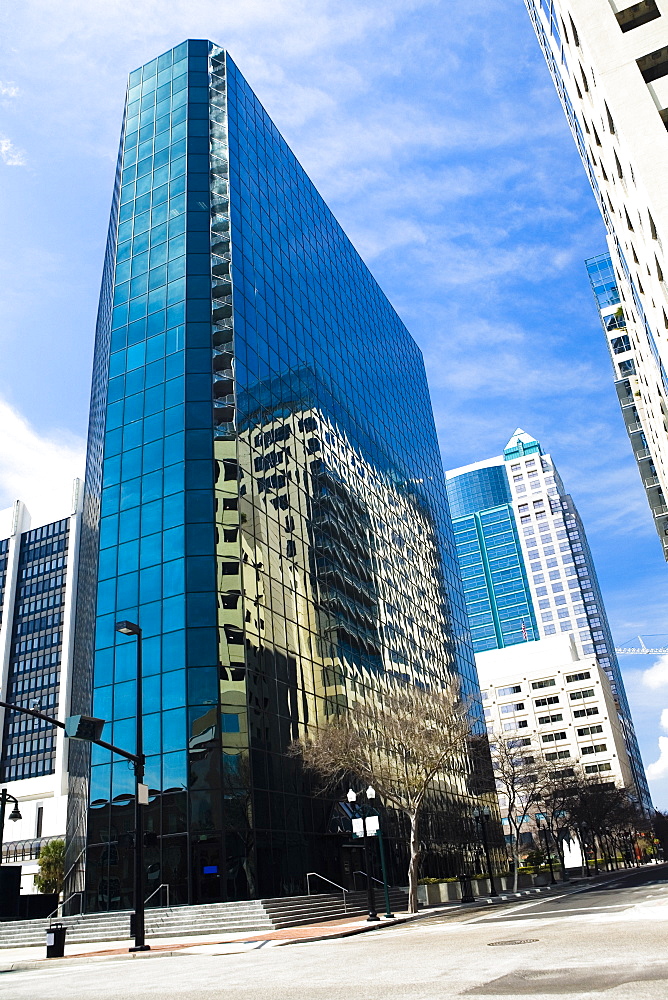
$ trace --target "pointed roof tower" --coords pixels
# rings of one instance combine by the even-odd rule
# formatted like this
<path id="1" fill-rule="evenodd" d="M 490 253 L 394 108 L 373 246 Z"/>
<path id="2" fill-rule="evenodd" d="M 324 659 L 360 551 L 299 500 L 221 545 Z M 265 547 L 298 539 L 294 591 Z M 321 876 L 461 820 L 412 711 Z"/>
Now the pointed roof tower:
<path id="1" fill-rule="evenodd" d="M 521 428 L 517 428 L 514 432 L 507 444 L 504 450 L 504 460 L 507 461 L 522 457 L 533 453 L 542 454 L 540 443 Z"/>

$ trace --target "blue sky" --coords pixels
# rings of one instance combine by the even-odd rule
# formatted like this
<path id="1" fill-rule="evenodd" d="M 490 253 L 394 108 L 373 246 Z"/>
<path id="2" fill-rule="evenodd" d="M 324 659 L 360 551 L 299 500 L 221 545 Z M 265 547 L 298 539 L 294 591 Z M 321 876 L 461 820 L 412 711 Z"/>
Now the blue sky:
<path id="1" fill-rule="evenodd" d="M 540 439 L 553 456 L 584 517 L 616 640 L 668 631 L 668 577 L 615 399 L 610 367 L 583 261 L 605 250 L 603 227 L 521 0 L 355 0 L 260 0 L 85 3 L 73 0 L 28 0 L 3 7 L 0 18 L 0 508 L 21 496 L 42 522 L 66 509 L 73 475 L 82 472 L 94 323 L 127 71 L 187 37 L 208 37 L 227 46 L 424 351 L 445 466 L 452 467 L 497 454 L 518 424 Z M 668 660 L 628 656 L 622 664 L 646 765 L 661 760 L 650 772 L 656 805 L 668 809 L 668 711 Z"/>

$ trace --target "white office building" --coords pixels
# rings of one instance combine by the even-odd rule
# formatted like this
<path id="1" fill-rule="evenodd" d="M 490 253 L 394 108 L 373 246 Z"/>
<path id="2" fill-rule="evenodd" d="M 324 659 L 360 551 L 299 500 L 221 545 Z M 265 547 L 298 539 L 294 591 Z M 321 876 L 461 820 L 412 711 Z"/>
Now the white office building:
<path id="1" fill-rule="evenodd" d="M 515 734 L 530 741 L 531 748 L 551 763 L 564 763 L 565 767 L 581 765 L 585 773 L 612 781 L 619 786 L 633 789 L 634 781 L 625 742 L 624 732 L 608 677 L 594 656 L 579 655 L 572 635 L 561 635 L 535 642 L 476 654 L 476 660 L 488 731 L 495 734 Z"/>
<path id="2" fill-rule="evenodd" d="M 0 514 L 0 701 L 36 709 L 63 721 L 68 713 L 73 652 L 82 484 L 75 480 L 72 507 L 60 520 L 32 528 L 28 510 L 20 500 Z M 9 821 L 14 804 L 11 800 L 6 811 L 2 862 L 7 865 L 22 865 L 22 893 L 32 892 L 40 847 L 48 840 L 65 836 L 68 782 L 67 777 L 67 744 L 61 729 L 0 707 L 1 754 L 0 759 L 0 786 L 17 800 L 21 820 Z"/>
<path id="3" fill-rule="evenodd" d="M 668 558 L 668 290 L 666 283 L 668 236 L 668 60 L 668 0 L 648 0 L 630 5 L 622 0 L 525 0 L 608 232 L 608 253 L 587 262 L 608 338 L 618 396 L 664 554 Z"/>

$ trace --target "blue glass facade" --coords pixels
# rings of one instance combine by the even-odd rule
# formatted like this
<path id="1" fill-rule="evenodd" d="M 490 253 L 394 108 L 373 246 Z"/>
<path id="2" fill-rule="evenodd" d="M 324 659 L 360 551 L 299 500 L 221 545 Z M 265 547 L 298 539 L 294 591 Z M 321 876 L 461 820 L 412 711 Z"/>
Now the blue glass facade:
<path id="1" fill-rule="evenodd" d="M 130 77 L 97 336 L 81 572 L 97 576 L 93 714 L 108 720 L 104 737 L 132 750 L 134 737 L 135 647 L 113 631 L 117 619 L 137 620 L 143 629 L 146 780 L 152 792 L 145 825 L 158 836 L 146 855 L 148 879 L 170 884 L 174 901 L 189 902 L 302 892 L 308 869 L 341 876 L 340 838 L 331 833 L 332 802 L 311 796 L 297 765 L 284 757 L 289 742 L 357 697 L 377 695 L 393 679 L 439 685 L 448 671 L 460 675 L 464 692 L 477 698 L 478 689 L 423 362 L 419 350 L 229 56 L 210 42 L 190 40 L 133 72 Z M 116 845 L 132 828 L 133 779 L 126 764 L 95 748 L 91 759 L 86 878 L 88 908 L 126 907 L 131 901 L 131 869 Z M 78 642 L 75 683 L 83 707 L 89 690 L 90 656 L 83 632 Z M 444 838 L 436 817 L 430 828 Z M 81 622 L 93 608 L 79 607 Z"/>
<path id="2" fill-rule="evenodd" d="M 499 464 L 469 471 L 448 479 L 447 488 L 455 534 L 457 554 L 463 581 L 465 598 L 474 650 L 480 652 L 539 638 L 515 517 L 511 503 L 512 498 L 505 468 Z"/>
<path id="3" fill-rule="evenodd" d="M 55 715 L 58 707 L 70 519 L 64 519 L 21 534 L 17 587 L 14 602 L 13 620 L 4 624 L 12 630 L 10 654 L 5 700 L 25 706 L 36 699 L 41 711 Z M 0 781 L 6 782 L 53 773 L 55 761 L 55 733 L 53 727 L 8 710 L 5 715 L 0 764 Z M 6 539 L 0 545 L 0 558 L 4 563 L 0 576 L 0 608 L 2 603 L 8 546 Z"/>

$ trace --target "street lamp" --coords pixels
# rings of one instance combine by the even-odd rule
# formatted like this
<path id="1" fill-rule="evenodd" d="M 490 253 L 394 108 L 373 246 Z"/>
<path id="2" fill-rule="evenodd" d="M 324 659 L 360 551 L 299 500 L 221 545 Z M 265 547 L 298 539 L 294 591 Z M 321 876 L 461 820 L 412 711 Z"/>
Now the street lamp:
<path id="1" fill-rule="evenodd" d="M 545 848 L 550 874 L 551 885 L 557 884 L 554 875 L 553 864 L 549 848 L 548 833 L 548 825 L 546 820 L 541 826 L 541 821 L 537 820 L 537 825 L 539 830 L 539 834 L 542 833 L 544 838 Z"/>
<path id="2" fill-rule="evenodd" d="M 0 866 L 2 863 L 4 827 L 6 807 L 8 801 L 14 802 L 14 807 L 9 816 L 9 820 L 15 822 L 21 820 L 22 818 L 18 805 L 18 800 L 8 792 L 4 787 L 0 792 Z"/>
<path id="3" fill-rule="evenodd" d="M 482 836 L 484 850 L 485 854 L 490 887 L 489 897 L 495 897 L 499 895 L 495 885 L 489 848 L 487 833 L 487 822 L 491 815 L 489 806 L 485 806 L 481 809 L 476 806 L 473 811 L 473 816 L 477 825 L 479 824 Z"/>
<path id="4" fill-rule="evenodd" d="M 362 831 L 364 854 L 364 858 L 367 882 L 367 901 L 368 913 L 367 922 L 374 922 L 380 920 L 376 911 L 375 894 L 372 879 L 370 873 L 370 859 L 368 845 L 368 840 L 367 817 L 365 814 L 365 807 L 360 804 L 359 809 L 362 820 Z M 351 787 L 347 794 L 347 800 L 352 805 L 357 802 L 357 795 Z M 369 789 L 372 793 L 371 799 L 375 796 L 375 791 L 370 785 L 366 793 L 367 798 L 369 798 Z"/>
<path id="5" fill-rule="evenodd" d="M 142 630 L 138 624 L 128 621 L 116 622 L 115 630 L 123 635 L 137 637 L 136 692 L 136 739 L 134 768 L 135 778 L 135 845 L 134 870 L 134 947 L 130 948 L 130 952 L 151 950 L 145 942 L 144 879 L 143 838 L 143 813 L 142 806 L 148 803 L 147 787 L 143 784 L 145 759 L 143 751 L 142 660 Z"/>
<path id="6" fill-rule="evenodd" d="M 378 816 L 378 826 L 377 835 L 382 873 L 385 902 L 385 912 L 384 917 L 387 919 L 394 919 L 394 915 L 391 911 L 389 893 L 383 837 L 380 822 L 380 816 Z M 370 785 L 366 791 L 367 800 L 374 802 L 376 795 L 375 789 Z"/>

